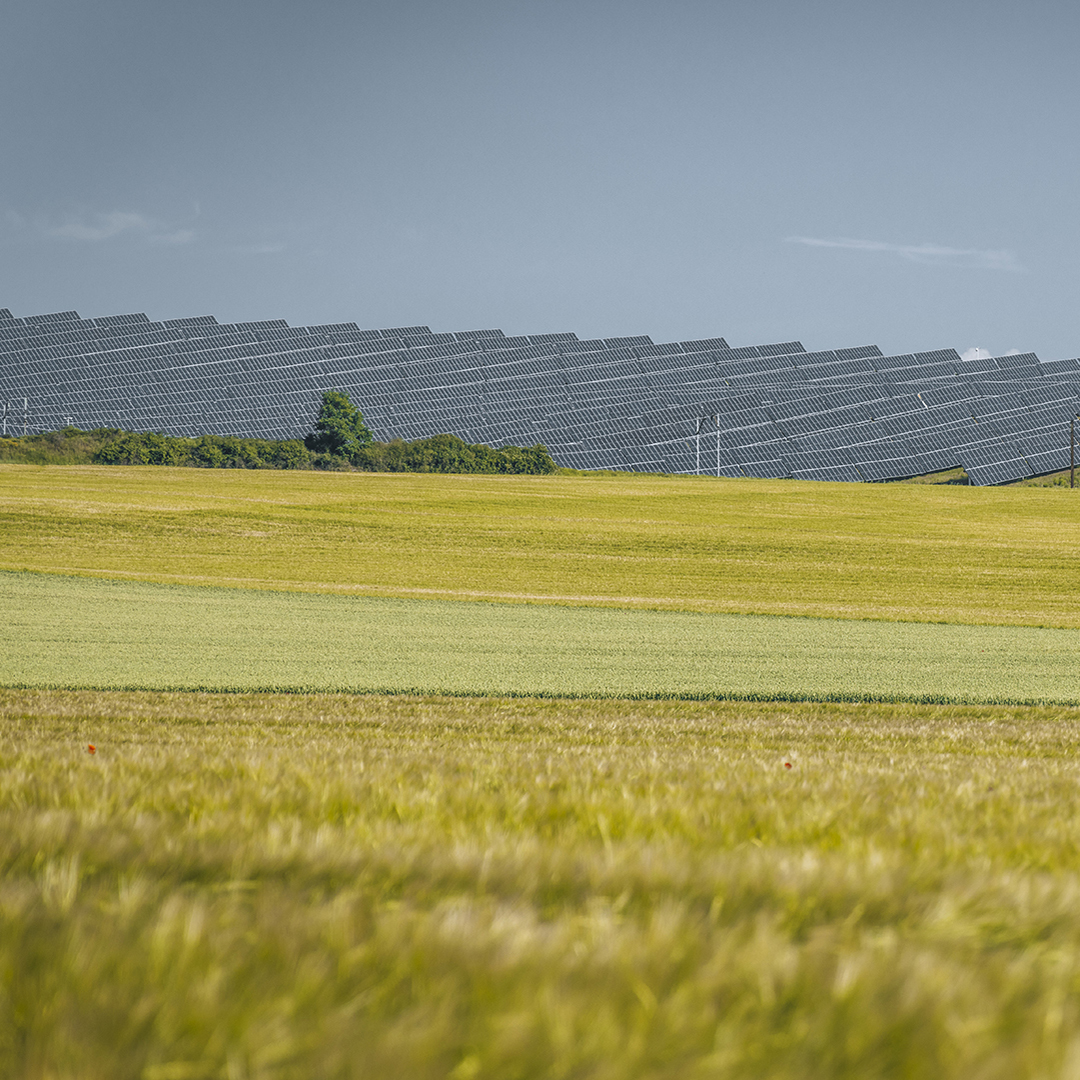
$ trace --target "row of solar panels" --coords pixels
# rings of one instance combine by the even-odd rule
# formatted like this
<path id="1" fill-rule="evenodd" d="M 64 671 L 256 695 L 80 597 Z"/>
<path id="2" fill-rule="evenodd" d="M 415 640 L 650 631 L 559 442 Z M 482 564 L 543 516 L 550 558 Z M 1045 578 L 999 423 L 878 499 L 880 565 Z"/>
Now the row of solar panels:
<path id="1" fill-rule="evenodd" d="M 211 433 L 287 437 L 309 430 L 322 389 L 345 389 L 361 407 L 377 436 L 414 438 L 449 430 L 475 442 L 545 442 L 560 463 L 577 467 L 860 480 L 893 479 L 963 464 L 977 483 L 998 483 L 1061 468 L 1061 433 L 1076 408 L 1080 366 L 1075 359 L 1042 364 L 1033 353 L 965 362 L 952 350 L 886 357 L 873 345 L 808 354 L 798 342 L 731 349 L 723 338 L 659 344 L 644 336 L 581 341 L 567 333 L 508 338 L 496 329 L 433 335 L 426 326 L 363 331 L 354 324 L 292 328 L 282 320 L 221 326 L 210 316 L 152 324 L 144 314 L 81 321 L 74 311 L 18 320 L 0 309 L 0 388 L 5 432 L 75 425 L 161 430 L 175 434 Z M 702 462 L 702 443 L 708 443 L 717 460 Z"/>
<path id="2" fill-rule="evenodd" d="M 762 452 L 702 449 L 698 452 L 683 443 L 661 444 L 634 456 L 634 461 L 613 466 L 608 455 L 588 450 L 565 453 L 567 466 L 584 469 L 618 468 L 631 471 L 695 473 L 729 477 L 760 477 L 879 483 L 963 466 L 972 484 L 1000 484 L 1068 468 L 1072 459 L 1067 432 L 1064 436 L 990 441 L 942 450 L 920 446 L 917 442 L 894 441 L 841 450 L 807 452 L 762 448 Z"/>
<path id="3" fill-rule="evenodd" d="M 633 431 L 639 418 L 676 410 L 681 417 L 691 416 L 732 431 L 773 423 L 788 434 L 850 426 L 872 421 L 900 428 L 920 428 L 983 420 L 999 414 L 1022 413 L 1053 404 L 1068 408 L 1076 397 L 1076 380 L 1059 377 L 991 383 L 971 381 L 948 386 L 915 384 L 895 393 L 863 386 L 823 393 L 820 387 L 809 386 L 778 402 L 745 394 L 723 398 L 703 398 L 698 392 L 645 394 L 601 406 L 587 386 L 577 395 L 549 393 L 541 403 L 485 401 L 481 396 L 450 391 L 439 395 L 437 403 L 415 394 L 407 403 L 365 409 L 368 421 L 401 437 L 417 437 L 445 429 L 447 423 L 467 419 L 471 428 L 479 420 L 513 429 L 528 423 L 546 429 L 609 423 L 620 430 Z M 45 414 L 101 406 L 106 412 L 140 410 L 155 405 L 166 417 L 175 402 L 212 402 L 240 397 L 256 397 L 264 401 L 298 401 L 305 406 L 317 398 L 318 390 L 353 382 L 329 373 L 318 378 L 278 377 L 268 381 L 181 378 L 141 384 L 109 379 L 78 384 L 58 382 L 39 390 L 34 399 L 35 411 Z M 17 385 L 5 398 L 19 400 Z"/>
<path id="4" fill-rule="evenodd" d="M 1071 371 L 1060 364 L 1048 371 L 1029 353 L 1026 366 L 994 359 L 970 365 L 958 360 L 949 372 L 939 371 L 940 363 L 922 367 L 885 367 L 886 357 L 878 359 L 881 371 L 850 371 L 844 376 L 820 377 L 811 367 L 752 373 L 750 377 L 700 353 L 692 365 L 658 369 L 658 360 L 627 360 L 618 350 L 475 367 L 470 356 L 392 364 L 365 365 L 364 358 L 325 349 L 250 356 L 226 348 L 191 358 L 155 355 L 152 349 L 141 349 L 138 358 L 127 354 L 102 354 L 63 362 L 14 353 L 0 359 L 0 393 L 14 390 L 27 381 L 45 381 L 57 387 L 99 386 L 112 380 L 130 386 L 182 379 L 222 379 L 248 381 L 260 379 L 346 377 L 363 384 L 369 409 L 407 404 L 409 394 L 423 393 L 435 403 L 451 402 L 455 391 L 476 400 L 493 399 L 499 395 L 553 397 L 561 391 L 630 397 L 688 389 L 738 393 L 744 387 L 767 387 L 780 396 L 809 382 L 821 385 L 879 386 L 887 393 L 912 380 L 940 379 L 944 384 L 977 376 L 1012 379 L 1045 374 L 1067 376 Z M 870 364 L 867 358 L 854 363 Z"/>
<path id="5" fill-rule="evenodd" d="M 74 344 L 134 338 L 141 344 L 202 342 L 207 348 L 231 338 L 255 341 L 291 340 L 324 344 L 328 338 L 370 344 L 372 352 L 401 345 L 407 349 L 442 344 L 470 344 L 480 349 L 505 349 L 527 346 L 551 346 L 561 351 L 593 351 L 629 346 L 656 348 L 647 336 L 639 336 L 579 341 L 574 333 L 551 333 L 509 338 L 498 328 L 434 334 L 425 325 L 362 331 L 355 323 L 326 324 L 306 327 L 289 327 L 285 320 L 220 324 L 211 316 L 153 322 L 142 313 L 83 320 L 73 311 L 15 319 L 9 309 L 0 309 L 0 353 L 10 341 L 12 349 L 43 349 Z M 721 338 L 693 344 L 728 349 Z"/>

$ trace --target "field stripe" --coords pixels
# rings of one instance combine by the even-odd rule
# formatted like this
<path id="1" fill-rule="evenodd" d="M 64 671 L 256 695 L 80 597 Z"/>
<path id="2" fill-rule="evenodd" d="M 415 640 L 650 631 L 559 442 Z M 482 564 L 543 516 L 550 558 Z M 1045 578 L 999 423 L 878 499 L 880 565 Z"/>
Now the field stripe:
<path id="1" fill-rule="evenodd" d="M 330 691 L 578 696 L 1080 703 L 1080 630 L 929 624 L 373 598 L 160 585 L 21 573 L 0 573 L 0 684 L 8 686 L 125 689 Z"/>
<path id="2" fill-rule="evenodd" d="M 617 476 L 585 478 L 207 470 L 160 467 L 0 467 L 0 569 L 179 584 L 407 598 L 513 601 L 741 614 L 1080 628 L 1074 584 L 1080 577 L 1080 549 L 1070 541 L 1080 527 L 1080 497 L 1066 489 L 1005 489 Z"/>

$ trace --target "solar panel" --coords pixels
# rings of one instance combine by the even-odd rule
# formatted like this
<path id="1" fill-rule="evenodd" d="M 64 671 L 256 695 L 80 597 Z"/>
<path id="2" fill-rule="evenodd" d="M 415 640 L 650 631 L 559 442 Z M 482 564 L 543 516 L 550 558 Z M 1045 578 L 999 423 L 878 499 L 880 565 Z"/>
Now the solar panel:
<path id="1" fill-rule="evenodd" d="M 1030 466 L 1016 447 L 1006 444 L 994 446 L 965 448 L 961 455 L 961 463 L 971 482 L 977 485 L 994 485 L 1022 479 L 1030 474 Z"/>
<path id="2" fill-rule="evenodd" d="M 558 333 L 550 333 L 535 335 L 530 335 L 530 341 L 534 344 L 546 344 L 568 342 L 572 342 L 577 340 L 576 334 L 571 332 L 562 332 Z"/>
<path id="3" fill-rule="evenodd" d="M 999 369 L 1004 371 L 1029 369 L 1034 370 L 1039 362 L 1035 353 L 1016 353 L 993 358 Z"/>
<path id="4" fill-rule="evenodd" d="M 715 352 L 730 353 L 730 347 L 722 337 L 702 339 L 684 341 L 677 343 L 682 346 L 682 351 L 689 353 L 696 352 Z"/>
<path id="5" fill-rule="evenodd" d="M 481 352 L 497 354 L 501 350 L 516 347 L 522 347 L 532 344 L 527 336 L 502 336 L 488 338 L 460 339 L 468 344 L 473 349 Z"/>
<path id="6" fill-rule="evenodd" d="M 264 331 L 264 330 L 283 329 L 288 327 L 288 323 L 283 319 L 273 320 L 251 322 L 247 322 L 231 324 L 234 331 L 239 332 Z"/>
<path id="7" fill-rule="evenodd" d="M 31 326 L 38 326 L 46 324 L 74 322 L 81 321 L 77 311 L 65 311 L 52 313 L 27 316 L 22 319 L 24 325 Z"/>
<path id="8" fill-rule="evenodd" d="M 805 350 L 801 343 L 797 341 L 759 346 L 761 357 L 786 355 L 796 353 L 804 353 Z"/>
<path id="9" fill-rule="evenodd" d="M 880 357 L 882 354 L 880 348 L 875 345 L 867 345 L 865 346 L 846 348 L 836 350 L 838 359 L 843 360 L 850 360 L 874 357 Z"/>
<path id="10" fill-rule="evenodd" d="M 409 335 L 403 336 L 403 340 L 407 348 L 411 349 L 434 345 L 451 343 L 455 341 L 454 334 L 429 334 Z"/>
<path id="11" fill-rule="evenodd" d="M 212 315 L 193 317 L 178 319 L 164 321 L 162 325 L 168 328 L 181 328 L 209 325 L 216 325 L 218 320 Z"/>
<path id="12" fill-rule="evenodd" d="M 682 354 L 682 347 L 677 343 L 668 343 L 666 344 L 651 344 L 638 346 L 635 350 L 636 354 L 639 358 L 650 357 L 662 357 Z"/>
<path id="13" fill-rule="evenodd" d="M 576 339 L 560 342 L 559 345 L 559 352 L 566 354 L 585 352 L 595 352 L 607 349 L 604 340 L 596 339 L 580 340 Z"/>
<path id="14" fill-rule="evenodd" d="M 790 477 L 791 473 L 790 467 L 785 458 L 780 456 L 762 457 L 752 454 L 742 454 L 736 458 L 740 469 L 744 476 L 765 479 L 776 479 Z"/>
<path id="15" fill-rule="evenodd" d="M 134 314 L 99 317 L 92 320 L 95 326 L 100 327 L 108 327 L 125 326 L 137 324 L 146 324 L 150 321 L 147 315 L 143 313 L 132 313 Z"/>
<path id="16" fill-rule="evenodd" d="M 1063 372 L 1075 372 L 1080 371 L 1080 360 L 1074 358 L 1040 362 L 1036 369 L 1039 374 L 1055 374 Z"/>
<path id="17" fill-rule="evenodd" d="M 501 329 L 477 329 L 479 330 L 459 331 L 454 333 L 452 336 L 458 340 L 466 341 L 485 340 L 489 339 L 498 340 L 506 337 Z"/>
<path id="18" fill-rule="evenodd" d="M 957 374 L 964 378 L 972 378 L 984 373 L 995 373 L 1001 370 L 992 358 L 961 359 L 957 365 Z"/>

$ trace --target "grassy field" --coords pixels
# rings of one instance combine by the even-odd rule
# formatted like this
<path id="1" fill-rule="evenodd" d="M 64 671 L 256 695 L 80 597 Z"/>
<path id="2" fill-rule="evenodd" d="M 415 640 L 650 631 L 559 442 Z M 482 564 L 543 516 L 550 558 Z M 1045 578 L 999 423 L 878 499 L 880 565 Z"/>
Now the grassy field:
<path id="1" fill-rule="evenodd" d="M 0 1076 L 121 1080 L 542 1077 L 638 1078 L 1074 1078 L 1080 1068 L 1080 821 L 1077 814 L 1080 711 L 917 706 L 1 692 L 0 697 Z"/>
<path id="2" fill-rule="evenodd" d="M 1080 708 L 1080 606 L 1075 603 L 1080 499 L 1062 487 L 871 486 L 649 477 L 483 477 L 0 466 L 0 684 L 40 687 L 0 690 L 0 1076 L 24 1080 L 681 1079 L 686 1078 L 1080 1080 Z M 108 687 L 223 688 L 231 693 L 120 691 Z M 394 696 L 246 691 L 395 690 Z M 907 699 L 908 704 L 822 702 L 827 697 Z M 819 701 L 720 701 L 724 694 Z M 984 704 L 995 699 L 1057 701 L 1028 707 Z"/>
<path id="3" fill-rule="evenodd" d="M 242 470 L 0 466 L 0 568 L 155 581 L 380 596 L 516 601 L 617 607 L 985 624 L 1080 627 L 1073 585 L 1080 575 L 1080 553 L 1074 541 L 1080 521 L 1080 497 L 1064 488 L 974 488 L 945 485 L 868 485 L 619 476 L 542 478 L 253 472 Z"/>
<path id="4" fill-rule="evenodd" d="M 0 685 L 153 689 L 369 691 L 480 694 L 806 698 L 1080 702 L 1080 630 L 887 622 L 379 598 L 183 586 L 0 572 Z"/>

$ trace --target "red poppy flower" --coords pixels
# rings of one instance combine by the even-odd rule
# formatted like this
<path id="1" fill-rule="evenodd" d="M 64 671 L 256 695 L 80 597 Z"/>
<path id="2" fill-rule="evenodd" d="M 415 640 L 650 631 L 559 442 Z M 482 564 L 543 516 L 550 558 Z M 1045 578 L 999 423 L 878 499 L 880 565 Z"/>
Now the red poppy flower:
<path id="1" fill-rule="evenodd" d="M 96 747 L 92 744 L 88 744 L 87 752 L 92 755 L 96 753 Z"/>

